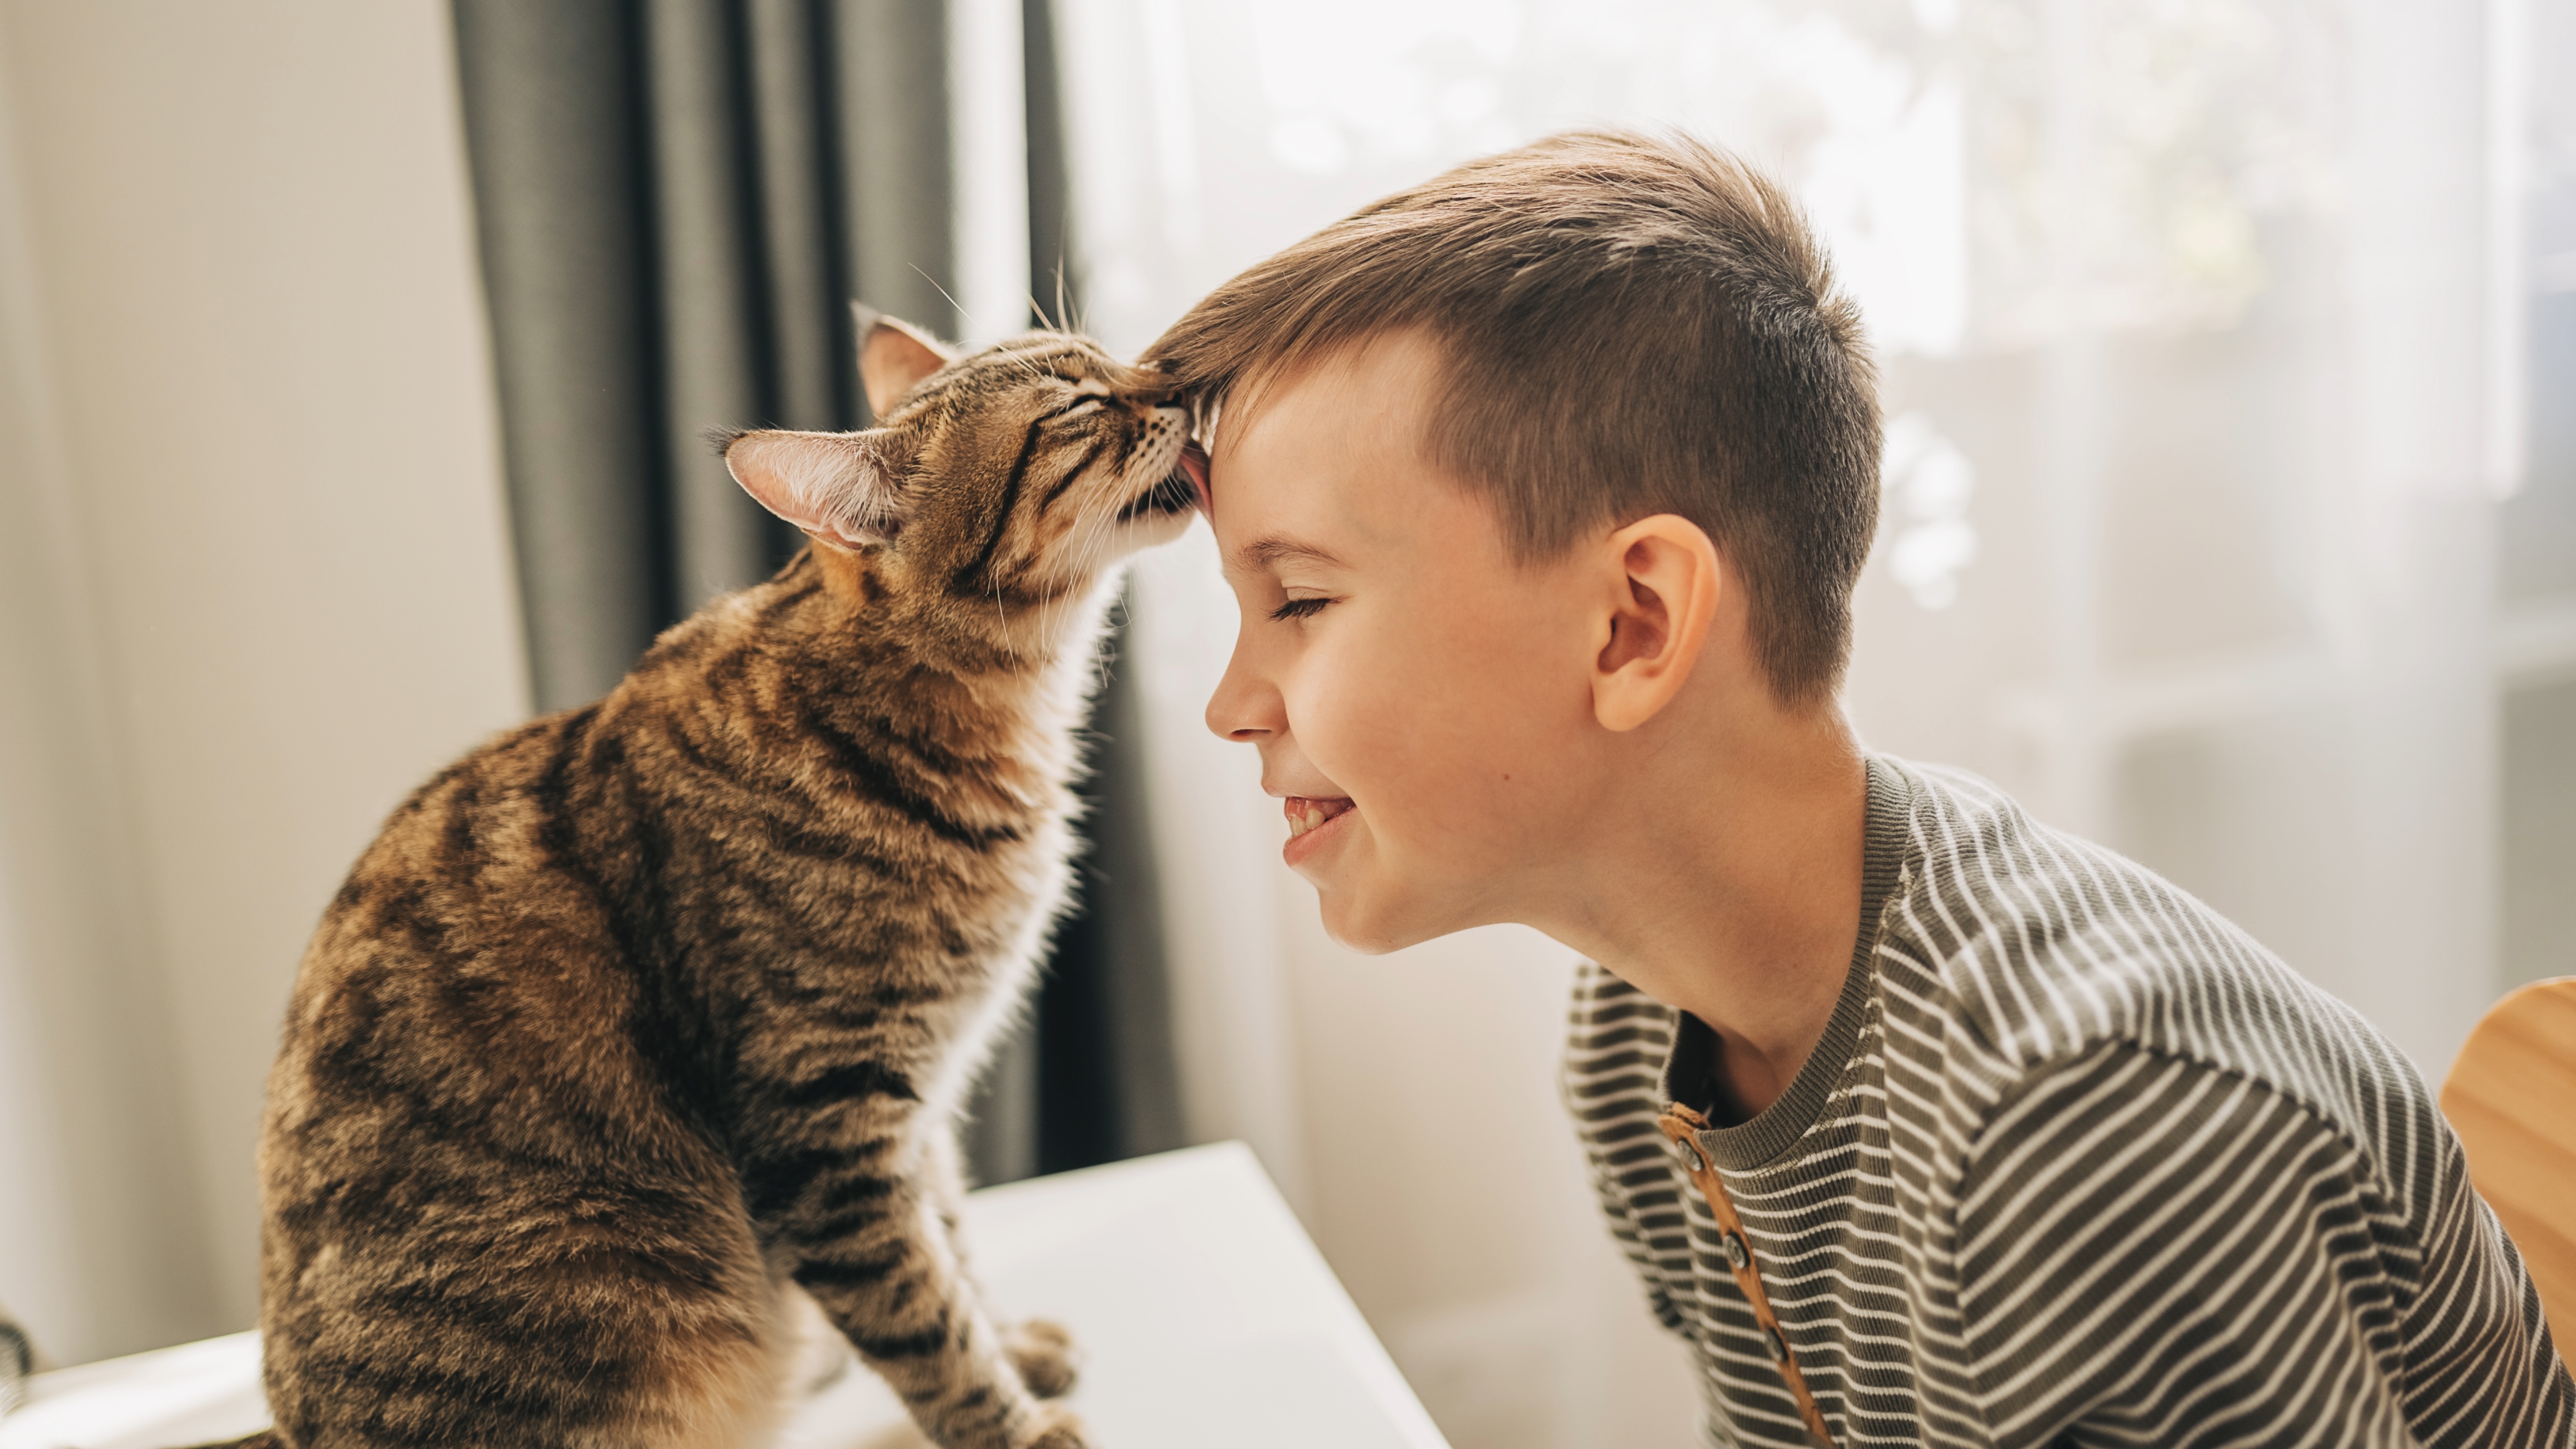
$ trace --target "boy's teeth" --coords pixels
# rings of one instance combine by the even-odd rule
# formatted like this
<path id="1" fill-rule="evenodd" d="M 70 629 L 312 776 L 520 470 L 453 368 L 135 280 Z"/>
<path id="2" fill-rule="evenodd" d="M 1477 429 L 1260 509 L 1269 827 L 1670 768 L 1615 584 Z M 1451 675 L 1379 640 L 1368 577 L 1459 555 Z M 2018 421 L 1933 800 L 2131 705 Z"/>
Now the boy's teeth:
<path id="1" fill-rule="evenodd" d="M 1285 802 L 1285 815 L 1293 839 L 1321 826 L 1351 808 L 1349 801 L 1320 802 L 1300 797 L 1292 797 Z"/>

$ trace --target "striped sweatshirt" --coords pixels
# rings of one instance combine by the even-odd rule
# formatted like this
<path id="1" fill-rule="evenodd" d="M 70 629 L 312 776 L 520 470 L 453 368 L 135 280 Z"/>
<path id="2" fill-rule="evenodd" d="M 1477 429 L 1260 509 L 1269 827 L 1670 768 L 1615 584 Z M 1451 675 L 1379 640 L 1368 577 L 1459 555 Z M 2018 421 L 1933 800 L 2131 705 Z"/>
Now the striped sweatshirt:
<path id="1" fill-rule="evenodd" d="M 1757 1117 L 1697 1134 L 1743 1222 L 1769 1302 L 1838 1445 L 2576 1446 L 2576 1397 L 2518 1253 L 2469 1184 L 2460 1148 L 2413 1067 L 2352 1010 L 2315 989 L 2190 895 L 2110 851 L 2041 826 L 1976 777 L 1877 757 L 1870 762 L 1863 904 L 1855 952 L 1829 1026 L 1790 1089 Z M 1723 1256 L 1714 1220 L 1655 1125 L 1668 1100 L 1708 1109 L 1716 1040 L 1707 1028 L 1587 963 L 1576 979 L 1565 1087 L 1605 1213 L 1662 1322 L 1689 1342 L 1704 1378 L 1706 1437 L 1720 1446 L 1805 1444 L 1800 1418 Z"/>

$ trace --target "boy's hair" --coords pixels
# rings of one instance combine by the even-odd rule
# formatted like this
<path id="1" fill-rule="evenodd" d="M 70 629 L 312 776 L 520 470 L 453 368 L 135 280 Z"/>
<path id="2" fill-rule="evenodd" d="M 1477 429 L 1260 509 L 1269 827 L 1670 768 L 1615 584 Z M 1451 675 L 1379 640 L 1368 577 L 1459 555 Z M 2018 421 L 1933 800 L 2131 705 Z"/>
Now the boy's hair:
<path id="1" fill-rule="evenodd" d="M 1774 695 L 1793 707 L 1832 697 L 1849 654 L 1851 592 L 1875 531 L 1881 434 L 1873 371 L 1854 304 L 1836 292 L 1828 263 L 1784 190 L 1728 153 L 1687 137 L 1579 130 L 1472 162 L 1366 207 L 1239 275 L 1196 305 L 1147 351 L 1207 407 L 1371 336 L 1418 327 L 1440 344 L 1447 376 L 1421 434 L 1427 458 L 1457 478 L 1493 494 L 1516 558 L 1553 557 L 1587 531 L 1669 511 L 1704 527 L 1747 582 L 1754 647 Z"/>

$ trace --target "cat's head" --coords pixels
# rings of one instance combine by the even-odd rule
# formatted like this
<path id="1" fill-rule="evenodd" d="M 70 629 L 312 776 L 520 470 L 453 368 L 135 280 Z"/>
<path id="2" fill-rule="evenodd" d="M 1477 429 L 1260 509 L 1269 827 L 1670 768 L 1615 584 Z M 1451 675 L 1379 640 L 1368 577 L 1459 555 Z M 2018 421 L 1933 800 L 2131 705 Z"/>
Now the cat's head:
<path id="1" fill-rule="evenodd" d="M 843 577 L 862 579 L 870 597 L 893 595 L 920 605 L 971 601 L 981 612 L 1090 592 L 1118 559 L 1181 534 L 1198 499 L 1204 464 L 1189 443 L 1189 415 L 1154 374 L 1122 365 L 1085 337 L 1035 331 L 961 357 L 916 328 L 889 318 L 861 317 L 861 379 L 880 426 L 854 433 L 748 431 L 727 440 L 724 457 L 732 476 L 761 504 L 807 533 Z"/>

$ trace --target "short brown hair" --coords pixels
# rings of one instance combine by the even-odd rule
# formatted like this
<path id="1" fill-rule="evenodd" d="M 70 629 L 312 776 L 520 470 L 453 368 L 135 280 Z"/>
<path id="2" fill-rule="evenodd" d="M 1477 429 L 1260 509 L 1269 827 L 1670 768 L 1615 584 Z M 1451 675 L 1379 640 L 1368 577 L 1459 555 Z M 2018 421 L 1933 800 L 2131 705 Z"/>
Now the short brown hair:
<path id="1" fill-rule="evenodd" d="M 1794 706 L 1831 697 L 1850 650 L 1850 595 L 1875 531 L 1880 433 L 1874 374 L 1855 305 L 1836 291 L 1828 262 L 1782 188 L 1728 153 L 1684 136 L 1580 130 L 1476 161 L 1370 205 L 1240 274 L 1196 305 L 1147 351 L 1206 404 L 1372 335 L 1421 328 L 1441 344 L 1448 376 L 1422 437 L 1430 461 L 1493 494 L 1518 558 L 1553 557 L 1590 529 L 1669 511 L 1704 527 L 1747 581 L 1754 647 L 1775 696 Z"/>

